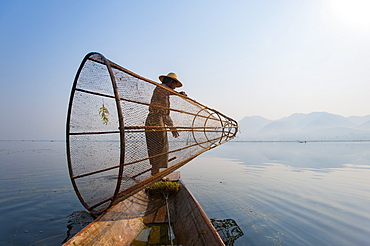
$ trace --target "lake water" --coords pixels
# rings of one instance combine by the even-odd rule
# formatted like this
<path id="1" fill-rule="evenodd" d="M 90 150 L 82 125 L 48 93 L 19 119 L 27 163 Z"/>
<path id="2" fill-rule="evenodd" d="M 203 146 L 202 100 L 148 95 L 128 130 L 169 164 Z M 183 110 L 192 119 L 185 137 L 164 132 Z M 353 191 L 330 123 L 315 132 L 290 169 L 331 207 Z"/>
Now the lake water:
<path id="1" fill-rule="evenodd" d="M 360 142 L 322 143 L 318 142 L 298 143 L 264 143 L 230 142 L 205 153 L 180 169 L 182 178 L 202 206 L 210 218 L 220 220 L 233 219 L 244 234 L 236 239 L 233 245 L 370 245 L 370 142 Z M 36 141 L 0 141 L 0 209 L 1 215 L 0 245 L 59 245 L 93 220 L 84 210 L 74 192 L 70 182 L 67 168 L 64 142 Z"/>

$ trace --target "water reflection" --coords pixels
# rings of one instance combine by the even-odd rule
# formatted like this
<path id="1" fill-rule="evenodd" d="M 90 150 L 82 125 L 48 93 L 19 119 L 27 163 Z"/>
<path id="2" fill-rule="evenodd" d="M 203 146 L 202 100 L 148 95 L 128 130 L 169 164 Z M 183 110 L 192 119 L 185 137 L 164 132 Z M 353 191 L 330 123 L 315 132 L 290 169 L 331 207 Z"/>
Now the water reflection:
<path id="1" fill-rule="evenodd" d="M 234 245 L 367 245 L 370 240 L 370 181 L 370 143 L 238 143 L 234 142 L 215 149 L 194 160 L 182 169 L 182 177 L 205 210 L 208 216 L 218 218 L 222 217 L 233 218 L 245 234 L 235 241 Z"/>
<path id="2" fill-rule="evenodd" d="M 252 143 L 230 142 L 203 154 L 180 169 L 182 178 L 210 218 L 233 218 L 244 234 L 234 241 L 235 246 L 250 245 L 370 245 L 370 143 Z M 79 213 L 83 208 L 74 192 L 69 178 L 66 160 L 64 142 L 0 142 L 0 212 L 2 216 L 0 235 L 1 242 L 5 245 L 59 245 L 85 225 L 84 212 Z"/>
<path id="3" fill-rule="evenodd" d="M 257 166 L 264 163 L 277 163 L 289 165 L 293 167 L 304 168 L 315 170 L 329 168 L 339 168 L 347 164 L 352 164 L 368 166 L 369 168 L 370 152 L 370 142 L 308 142 L 304 144 L 301 144 L 297 142 L 231 142 L 212 151 L 212 155 L 221 158 L 228 158 L 240 160 L 244 164 Z"/>

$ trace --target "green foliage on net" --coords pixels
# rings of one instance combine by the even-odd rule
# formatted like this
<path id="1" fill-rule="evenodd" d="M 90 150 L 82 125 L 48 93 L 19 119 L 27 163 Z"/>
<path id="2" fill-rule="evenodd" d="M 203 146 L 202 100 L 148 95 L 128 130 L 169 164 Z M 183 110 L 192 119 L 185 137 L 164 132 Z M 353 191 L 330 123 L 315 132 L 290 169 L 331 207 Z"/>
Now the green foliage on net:
<path id="1" fill-rule="evenodd" d="M 179 192 L 180 186 L 181 186 L 179 182 L 167 181 L 159 181 L 151 185 L 147 188 L 146 189 L 147 194 L 152 195 L 174 194 L 176 194 Z"/>
<path id="2" fill-rule="evenodd" d="M 103 122 L 103 124 L 108 125 L 109 121 L 108 115 L 110 114 L 108 110 L 104 105 L 104 102 L 101 108 L 100 106 L 99 113 L 99 114 Z"/>

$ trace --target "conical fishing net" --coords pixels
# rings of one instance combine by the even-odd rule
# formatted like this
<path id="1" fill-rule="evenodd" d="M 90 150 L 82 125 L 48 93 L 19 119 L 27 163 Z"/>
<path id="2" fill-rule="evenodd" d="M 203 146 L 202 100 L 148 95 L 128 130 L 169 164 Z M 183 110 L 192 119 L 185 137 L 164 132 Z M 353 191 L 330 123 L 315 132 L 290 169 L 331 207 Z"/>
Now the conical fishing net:
<path id="1" fill-rule="evenodd" d="M 73 186 L 82 204 L 90 211 L 101 212 L 105 210 L 110 206 L 134 194 L 185 164 L 195 157 L 204 152 L 235 137 L 237 130 L 237 122 L 228 117 L 160 84 L 137 75 L 108 60 L 102 55 L 98 53 L 89 53 L 82 62 L 75 79 L 71 94 L 67 122 L 67 155 L 70 174 Z"/>

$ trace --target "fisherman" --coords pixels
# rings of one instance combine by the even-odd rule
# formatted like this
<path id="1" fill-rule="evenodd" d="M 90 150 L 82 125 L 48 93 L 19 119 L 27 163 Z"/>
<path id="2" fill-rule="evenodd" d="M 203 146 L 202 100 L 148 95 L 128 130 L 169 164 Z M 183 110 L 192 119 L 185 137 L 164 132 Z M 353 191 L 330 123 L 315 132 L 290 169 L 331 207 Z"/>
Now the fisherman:
<path id="1" fill-rule="evenodd" d="M 170 103 L 169 96 L 175 94 L 174 88 L 182 87 L 182 83 L 178 79 L 176 74 L 171 72 L 166 75 L 159 76 L 159 79 L 162 83 L 162 85 L 167 87 L 171 90 L 167 90 L 160 86 L 158 86 L 154 89 L 149 108 L 149 113 L 146 120 L 145 125 L 150 127 L 155 126 L 151 129 L 146 129 L 146 139 L 149 158 L 152 167 L 151 172 L 152 175 L 159 173 L 159 168 L 168 168 L 168 146 L 167 127 L 170 129 L 174 138 L 180 137 L 176 128 L 174 127 L 173 122 L 170 116 Z M 185 92 L 180 92 L 180 94 L 187 96 Z"/>

